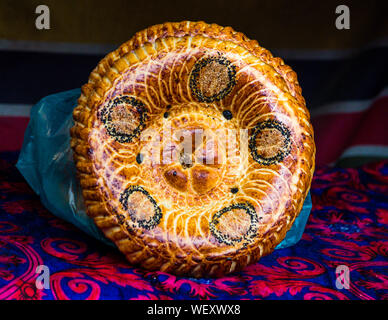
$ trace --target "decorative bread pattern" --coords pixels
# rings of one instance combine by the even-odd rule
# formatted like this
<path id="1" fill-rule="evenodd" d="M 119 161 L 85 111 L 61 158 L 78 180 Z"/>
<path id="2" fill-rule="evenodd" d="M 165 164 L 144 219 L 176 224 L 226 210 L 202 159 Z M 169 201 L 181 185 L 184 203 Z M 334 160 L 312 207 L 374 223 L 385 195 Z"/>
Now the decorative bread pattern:
<path id="1" fill-rule="evenodd" d="M 71 131 L 71 144 L 88 214 L 107 237 L 114 242 L 130 263 L 149 269 L 196 277 L 219 276 L 239 270 L 271 252 L 284 237 L 299 213 L 309 189 L 314 169 L 315 146 L 308 112 L 295 73 L 279 58 L 275 58 L 254 41 L 228 27 L 224 28 L 214 24 L 184 21 L 153 26 L 138 33 L 130 40 L 101 60 L 82 89 L 82 93 L 73 112 L 75 124 Z"/>

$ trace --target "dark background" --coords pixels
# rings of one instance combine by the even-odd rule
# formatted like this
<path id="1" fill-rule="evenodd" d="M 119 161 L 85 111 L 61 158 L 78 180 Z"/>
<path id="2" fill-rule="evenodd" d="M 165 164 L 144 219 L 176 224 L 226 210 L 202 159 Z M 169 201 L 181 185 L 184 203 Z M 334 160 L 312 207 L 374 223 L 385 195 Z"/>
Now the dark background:
<path id="1" fill-rule="evenodd" d="M 333 86 L 346 86 L 350 78 L 335 80 L 349 69 L 361 65 L 361 61 L 378 59 L 387 56 L 388 51 L 379 53 L 377 58 L 374 52 L 363 53 L 350 63 L 343 59 L 339 62 L 325 59 L 319 66 L 309 59 L 311 63 L 298 63 L 300 51 L 329 50 L 351 50 L 364 48 L 384 37 L 388 36 L 388 1 L 268 1 L 250 0 L 228 1 L 215 0 L 199 1 L 183 1 L 77 0 L 36 1 L 30 0 L 0 0 L 0 39 L 10 40 L 10 44 L 3 44 L 0 53 L 0 68 L 1 80 L 0 95 L 3 101 L 26 103 L 33 103 L 48 94 L 81 86 L 87 79 L 89 73 L 103 56 L 131 37 L 136 32 L 151 25 L 167 21 L 200 20 L 225 26 L 232 26 L 235 30 L 243 32 L 250 38 L 258 40 L 260 44 L 274 53 L 283 57 L 297 72 L 309 107 L 322 104 L 333 99 L 347 99 L 346 93 L 338 91 L 333 93 Z M 335 26 L 335 8 L 340 4 L 347 4 L 351 11 L 351 30 L 337 30 Z M 45 4 L 50 8 L 51 30 L 37 30 L 35 26 L 35 8 L 40 4 Z M 376 77 L 383 77 L 376 68 L 382 69 L 380 64 L 373 67 L 368 66 L 360 74 L 364 77 L 372 73 Z M 387 83 L 381 83 L 377 87 L 373 85 L 374 89 L 364 88 L 364 97 L 377 92 Z M 21 74 L 33 75 L 34 80 L 24 79 Z M 314 73 L 305 72 L 305 69 L 317 69 Z M 350 53 L 353 57 L 362 50 Z M 381 61 L 385 65 L 386 58 Z"/>

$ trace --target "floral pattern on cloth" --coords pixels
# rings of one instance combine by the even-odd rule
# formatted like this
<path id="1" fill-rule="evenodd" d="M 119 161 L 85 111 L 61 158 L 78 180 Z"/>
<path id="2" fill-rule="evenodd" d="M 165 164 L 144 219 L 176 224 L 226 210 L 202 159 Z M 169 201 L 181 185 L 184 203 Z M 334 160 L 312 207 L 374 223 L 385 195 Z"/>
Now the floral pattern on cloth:
<path id="1" fill-rule="evenodd" d="M 217 279 L 198 279 L 176 276 L 161 272 L 149 272 L 130 266 L 119 252 L 93 239 L 66 222 L 56 217 L 45 209 L 14 166 L 18 153 L 1 153 L 0 158 L 0 299 L 159 299 L 371 299 L 388 299 L 388 160 L 353 169 L 321 167 L 316 170 L 311 190 L 313 209 L 301 241 L 293 247 L 278 250 L 240 272 Z M 46 265 L 50 272 L 50 289 L 37 289 L 36 280 L 39 275 L 35 269 L 40 265 Z M 349 278 L 349 286 L 338 287 L 336 270 L 337 266 L 347 266 Z"/>

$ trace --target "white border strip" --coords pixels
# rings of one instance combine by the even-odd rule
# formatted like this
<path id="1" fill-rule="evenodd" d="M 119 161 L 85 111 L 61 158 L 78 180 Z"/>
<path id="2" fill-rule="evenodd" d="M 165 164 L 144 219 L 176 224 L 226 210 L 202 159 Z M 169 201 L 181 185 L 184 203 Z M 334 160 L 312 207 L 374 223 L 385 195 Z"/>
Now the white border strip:
<path id="1" fill-rule="evenodd" d="M 378 95 L 371 99 L 362 100 L 346 101 L 341 101 L 335 102 L 315 108 L 310 111 L 312 118 L 315 117 L 328 114 L 349 113 L 353 113 L 362 112 L 366 110 L 372 106 L 373 102 L 380 98 L 388 95 L 388 86 L 381 91 Z"/>
<path id="2" fill-rule="evenodd" d="M 51 53 L 74 54 L 83 54 L 104 55 L 118 48 L 118 45 L 108 44 L 97 44 L 57 42 L 43 42 L 35 41 L 13 40 L 0 39 L 0 50 L 7 51 L 18 51 L 41 52 Z"/>
<path id="3" fill-rule="evenodd" d="M 274 48 L 269 50 L 276 56 L 278 56 L 286 60 L 335 60 L 347 58 L 374 48 L 383 48 L 388 47 L 388 37 L 384 37 L 371 42 L 359 48 L 341 49 L 282 49 L 278 49 Z"/>
<path id="4" fill-rule="evenodd" d="M 32 106 L 33 105 L 19 104 L 8 104 L 0 103 L 0 116 L 19 117 L 29 117 Z"/>
<path id="5" fill-rule="evenodd" d="M 342 154 L 339 159 L 343 159 L 348 157 L 363 156 L 381 157 L 388 158 L 388 146 L 376 145 L 356 145 L 345 150 Z"/>

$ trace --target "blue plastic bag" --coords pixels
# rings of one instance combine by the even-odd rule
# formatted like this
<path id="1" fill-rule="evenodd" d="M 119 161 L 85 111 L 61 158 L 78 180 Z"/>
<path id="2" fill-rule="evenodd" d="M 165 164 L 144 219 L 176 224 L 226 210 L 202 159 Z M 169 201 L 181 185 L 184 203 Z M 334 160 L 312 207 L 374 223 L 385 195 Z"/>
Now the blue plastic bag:
<path id="1" fill-rule="evenodd" d="M 112 242 L 105 237 L 86 213 L 80 186 L 76 177 L 76 171 L 70 146 L 70 129 L 73 125 L 72 111 L 77 104 L 77 100 L 80 95 L 80 88 L 45 97 L 32 108 L 29 123 L 24 138 L 23 146 L 16 166 L 32 188 L 39 196 L 44 206 L 55 215 L 73 224 L 88 234 L 105 243 L 114 246 Z M 276 248 L 283 248 L 288 247 L 298 242 L 302 235 L 312 207 L 310 192 L 306 199 L 302 210 L 284 239 Z"/>

